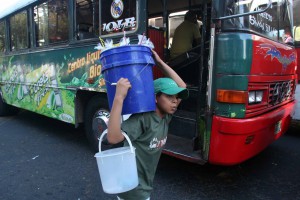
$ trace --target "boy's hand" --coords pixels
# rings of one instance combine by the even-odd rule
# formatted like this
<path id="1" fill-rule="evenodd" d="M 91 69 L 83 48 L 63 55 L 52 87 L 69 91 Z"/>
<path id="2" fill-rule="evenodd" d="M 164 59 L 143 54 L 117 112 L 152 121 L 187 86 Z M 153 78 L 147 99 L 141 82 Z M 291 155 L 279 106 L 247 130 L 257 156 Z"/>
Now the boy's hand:
<path id="1" fill-rule="evenodd" d="M 115 98 L 121 98 L 123 100 L 126 98 L 128 91 L 131 87 L 131 85 L 128 79 L 126 78 L 120 78 L 118 82 L 117 81 L 116 90 Z"/>
<path id="2" fill-rule="evenodd" d="M 162 60 L 161 59 L 157 53 L 153 50 L 151 50 L 153 55 L 154 56 L 152 56 L 155 61 L 156 65 L 159 67 Z"/>

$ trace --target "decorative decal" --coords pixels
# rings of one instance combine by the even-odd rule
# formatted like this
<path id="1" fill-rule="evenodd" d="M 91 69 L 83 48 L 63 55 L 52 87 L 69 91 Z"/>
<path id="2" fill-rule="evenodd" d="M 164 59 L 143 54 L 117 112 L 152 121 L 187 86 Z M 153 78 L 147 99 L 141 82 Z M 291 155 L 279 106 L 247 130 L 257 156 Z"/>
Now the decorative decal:
<path id="1" fill-rule="evenodd" d="M 123 13 L 124 5 L 122 0 L 113 0 L 112 4 L 111 5 L 111 14 L 114 19 L 118 19 L 122 14 Z"/>
<path id="2" fill-rule="evenodd" d="M 0 65 L 0 79 L 1 85 L 0 90 L 5 101 L 9 104 L 22 108 L 53 118 L 70 123 L 75 123 L 75 106 L 76 90 L 81 89 L 96 91 L 105 91 L 105 82 L 101 72 L 101 64 L 98 62 L 100 57 L 100 51 L 95 51 L 92 47 L 82 48 L 80 52 L 76 48 L 72 50 L 63 50 L 44 53 L 39 53 L 28 56 L 24 55 L 13 56 L 2 59 Z"/>
<path id="3" fill-rule="evenodd" d="M 270 56 L 272 62 L 275 57 L 282 65 L 284 71 L 285 69 L 286 71 L 287 66 L 293 62 L 297 61 L 296 60 L 296 56 L 294 52 L 287 56 L 286 55 L 282 55 L 282 52 L 277 49 L 274 45 L 263 43 L 265 44 L 261 44 L 258 46 L 259 48 L 256 53 L 261 54 L 266 54 L 264 58 Z"/>
<path id="4" fill-rule="evenodd" d="M 167 135 L 165 138 L 159 139 L 155 137 L 151 140 L 149 146 L 149 150 L 151 150 L 163 148 L 163 147 L 166 143 L 167 139 Z"/>

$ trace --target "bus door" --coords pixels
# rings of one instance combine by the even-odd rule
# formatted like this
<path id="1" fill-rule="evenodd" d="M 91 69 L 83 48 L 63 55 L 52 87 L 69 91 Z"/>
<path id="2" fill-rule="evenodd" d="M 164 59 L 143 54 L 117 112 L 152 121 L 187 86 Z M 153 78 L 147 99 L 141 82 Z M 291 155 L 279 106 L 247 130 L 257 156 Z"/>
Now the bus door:
<path id="1" fill-rule="evenodd" d="M 199 163 L 205 163 L 207 159 L 207 152 L 205 152 L 207 142 L 207 138 L 205 130 L 206 88 L 207 66 L 208 50 L 206 53 L 203 49 L 208 49 L 209 34 L 204 31 L 203 27 L 209 27 L 210 20 L 207 20 L 207 13 L 210 13 L 210 9 L 207 4 L 200 0 L 191 1 L 189 0 L 167 0 L 161 1 L 159 0 L 153 1 L 148 1 L 148 36 L 155 45 L 155 49 L 158 53 L 180 76 L 187 84 L 190 95 L 188 99 L 182 101 L 172 119 L 169 129 L 168 141 L 165 146 L 164 153 L 189 161 Z M 185 13 L 190 9 L 197 14 L 198 23 L 197 24 L 201 37 L 201 44 L 195 45 L 189 50 L 174 58 L 170 58 L 170 49 L 172 45 L 175 30 L 184 20 Z M 154 68 L 154 74 L 155 78 L 163 76 L 159 71 Z"/>

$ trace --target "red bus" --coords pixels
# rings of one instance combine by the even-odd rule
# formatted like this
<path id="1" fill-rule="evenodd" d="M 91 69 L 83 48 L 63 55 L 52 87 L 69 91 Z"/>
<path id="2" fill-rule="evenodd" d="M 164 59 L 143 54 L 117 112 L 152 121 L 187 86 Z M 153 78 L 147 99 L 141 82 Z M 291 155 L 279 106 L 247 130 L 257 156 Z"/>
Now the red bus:
<path id="1" fill-rule="evenodd" d="M 210 0 L 113 0 L 109 3 L 103 0 L 45 0 L 37 1 L 31 0 L 27 3 L 16 5 L 0 13 L 0 116 L 15 113 L 17 108 L 24 109 L 78 126 L 83 124 L 92 148 L 97 150 L 99 137 L 105 128 L 109 113 L 105 84 L 101 71 L 102 66 L 98 61 L 101 52 L 93 49 L 99 42 L 99 36 L 104 40 L 110 38 L 116 43 L 123 37 L 124 29 L 132 44 L 137 44 L 137 34 L 145 34 L 155 44 L 155 49 L 168 64 L 175 69 L 187 84 L 190 94 L 188 99 L 182 101 L 170 124 L 168 139 L 163 153 L 182 159 L 200 164 L 209 163 L 221 165 L 233 165 L 244 161 L 256 155 L 286 132 L 295 109 L 296 67 L 296 52 L 293 46 L 282 41 L 283 32 L 287 28 L 292 30 L 292 0 Z M 201 33 L 201 44 L 189 50 L 176 58 L 170 59 L 169 52 L 173 42 L 174 31 L 183 19 L 184 13 L 191 9 L 198 14 L 199 26 Z M 162 75 L 154 68 L 154 74 L 157 78 Z"/>

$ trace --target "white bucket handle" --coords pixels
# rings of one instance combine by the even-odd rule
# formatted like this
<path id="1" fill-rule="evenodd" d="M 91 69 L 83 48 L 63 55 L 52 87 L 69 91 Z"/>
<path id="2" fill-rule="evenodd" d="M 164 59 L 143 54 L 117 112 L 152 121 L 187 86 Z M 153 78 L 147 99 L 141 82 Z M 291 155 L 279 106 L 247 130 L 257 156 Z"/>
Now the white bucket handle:
<path id="1" fill-rule="evenodd" d="M 132 153 L 134 153 L 134 147 L 133 147 L 131 142 L 128 136 L 125 132 L 121 131 L 121 132 L 124 136 L 128 142 L 130 146 L 131 152 Z M 106 128 L 106 131 L 105 129 L 99 139 L 99 152 L 101 152 L 101 146 L 104 135 L 106 135 L 108 130 Z"/>

